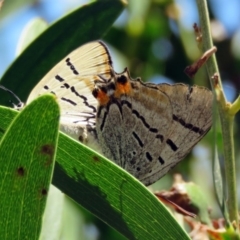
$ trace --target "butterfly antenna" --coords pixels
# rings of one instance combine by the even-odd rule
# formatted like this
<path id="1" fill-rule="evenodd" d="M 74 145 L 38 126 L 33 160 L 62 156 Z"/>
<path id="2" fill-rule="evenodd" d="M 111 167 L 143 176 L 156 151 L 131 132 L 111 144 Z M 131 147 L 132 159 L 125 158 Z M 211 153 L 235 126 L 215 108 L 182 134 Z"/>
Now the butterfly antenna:
<path id="1" fill-rule="evenodd" d="M 10 101 L 12 104 L 14 108 L 15 109 L 19 110 L 22 109 L 23 105 L 24 107 L 24 104 L 16 94 L 9 89 L 1 85 L 0 84 L 0 89 L 2 89 L 7 92 L 9 92 L 12 96 L 16 98 L 18 102 L 18 104 L 14 104 L 10 99 Z"/>

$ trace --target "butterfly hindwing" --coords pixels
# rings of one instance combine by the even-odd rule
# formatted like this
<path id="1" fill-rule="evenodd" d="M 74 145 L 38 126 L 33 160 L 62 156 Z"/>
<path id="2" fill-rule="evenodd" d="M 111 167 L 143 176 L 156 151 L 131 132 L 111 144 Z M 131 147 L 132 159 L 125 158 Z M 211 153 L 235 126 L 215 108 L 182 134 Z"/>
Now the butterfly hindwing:
<path id="1" fill-rule="evenodd" d="M 126 70 L 122 75 L 119 75 L 120 83 L 116 80 L 116 89 L 108 103 L 104 106 L 99 107 L 97 116 L 96 127 L 98 138 L 104 154 L 132 174 L 146 185 L 153 183 L 163 176 L 189 153 L 192 148 L 207 132 L 210 129 L 212 120 L 212 93 L 208 89 L 196 86 L 190 87 L 183 84 L 176 84 L 172 85 L 164 84 L 157 85 L 153 84 L 145 84 L 138 79 L 133 81 Z M 125 81 L 122 79 L 125 75 Z"/>
<path id="2" fill-rule="evenodd" d="M 169 123 L 169 128 L 168 133 L 164 135 L 163 146 L 159 155 L 163 164 L 156 163 L 153 167 L 152 175 L 145 176 L 143 180 L 150 184 L 154 182 L 164 175 L 188 154 L 191 150 L 203 137 L 209 130 L 212 124 L 212 108 L 213 96 L 211 91 L 203 87 L 196 86 L 190 87 L 183 84 L 175 84 L 171 85 L 165 84 L 158 85 L 158 89 L 169 97 L 171 108 L 172 119 Z"/>

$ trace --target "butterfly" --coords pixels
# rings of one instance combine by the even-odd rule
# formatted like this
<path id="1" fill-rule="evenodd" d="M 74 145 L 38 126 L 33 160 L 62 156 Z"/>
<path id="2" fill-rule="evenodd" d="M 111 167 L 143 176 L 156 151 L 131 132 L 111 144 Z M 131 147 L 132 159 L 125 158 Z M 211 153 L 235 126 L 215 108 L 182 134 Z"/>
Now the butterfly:
<path id="1" fill-rule="evenodd" d="M 28 98 L 28 102 L 40 95 L 49 92 L 55 95 L 60 105 L 61 111 L 61 130 L 98 151 L 114 162 L 122 167 L 146 185 L 150 185 L 162 177 L 173 167 L 183 159 L 211 128 L 212 120 L 212 108 L 213 96 L 211 91 L 206 88 L 197 86 L 190 87 L 184 84 L 154 84 L 142 82 L 140 78 L 132 79 L 127 68 L 121 73 L 116 73 L 113 69 L 110 53 L 104 43 L 100 41 L 85 44 L 71 53 L 54 67 L 35 87 Z"/>

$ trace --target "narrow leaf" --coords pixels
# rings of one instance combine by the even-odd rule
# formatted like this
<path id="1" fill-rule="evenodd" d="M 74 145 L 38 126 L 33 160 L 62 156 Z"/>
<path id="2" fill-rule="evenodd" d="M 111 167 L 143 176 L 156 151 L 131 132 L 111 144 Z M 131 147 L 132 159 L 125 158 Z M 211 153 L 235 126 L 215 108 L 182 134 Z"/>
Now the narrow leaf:
<path id="1" fill-rule="evenodd" d="M 35 18 L 28 22 L 28 23 L 25 27 L 22 32 L 17 46 L 16 55 L 20 55 L 23 51 L 31 42 L 35 40 L 37 36 L 38 36 L 45 30 L 46 30 L 48 26 L 46 22 L 41 18 Z"/>
<path id="2" fill-rule="evenodd" d="M 217 146 L 215 145 L 214 151 L 213 166 L 213 180 L 216 194 L 219 205 L 221 208 L 222 209 L 224 201 L 224 195 L 223 191 L 222 176 L 219 161 L 217 150 Z"/>
<path id="3" fill-rule="evenodd" d="M 59 20 L 53 24 L 25 49 L 25 50 L 13 63 L 5 73 L 1 80 L 1 84 L 10 89 L 19 96 L 22 101 L 25 101 L 30 92 L 33 88 L 53 66 L 54 66 L 69 53 L 73 50 L 87 42 L 101 38 L 111 26 L 123 9 L 124 5 L 122 1 L 118 0 L 107 0 L 103 1 L 97 1 L 79 8 Z M 9 105 L 8 100 L 5 95 L 0 94 L 0 103 L 3 105 Z"/>
<path id="4" fill-rule="evenodd" d="M 95 152 L 73 140 L 60 132 L 59 142 L 53 179 L 53 184 L 78 203 L 108 224 L 120 232 L 129 239 L 189 239 L 186 233 L 179 225 L 170 213 L 146 187 L 122 169 Z M 6 115 L 5 111 L 13 111 L 6 108 L 0 108 L 0 117 Z M 2 126 L 1 119 L 0 121 L 0 127 Z M 12 120 L 8 118 L 8 123 Z"/>
<path id="5" fill-rule="evenodd" d="M 53 96 L 45 95 L 35 100 L 22 111 L 12 122 L 1 140 L 0 145 L 0 204 L 1 208 L 0 213 L 0 239 L 38 239 L 40 233 L 42 217 L 46 202 L 49 186 L 51 182 L 52 173 L 54 165 L 55 151 L 57 143 L 58 131 L 59 108 Z M 10 115 L 9 110 L 5 112 L 5 123 L 10 121 L 6 117 L 13 117 L 14 110 Z M 1 124 L 1 129 L 5 131 L 4 126 Z"/>

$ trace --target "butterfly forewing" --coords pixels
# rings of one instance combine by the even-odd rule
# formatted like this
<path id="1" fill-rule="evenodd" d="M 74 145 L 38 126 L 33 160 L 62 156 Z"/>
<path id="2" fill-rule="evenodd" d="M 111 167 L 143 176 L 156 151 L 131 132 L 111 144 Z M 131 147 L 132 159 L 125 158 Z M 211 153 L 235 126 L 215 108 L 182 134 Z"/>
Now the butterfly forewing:
<path id="1" fill-rule="evenodd" d="M 60 105 L 62 117 L 71 121 L 85 122 L 88 117 L 95 123 L 95 117 L 97 102 L 95 98 L 93 97 L 92 92 L 95 82 L 108 82 L 112 77 L 112 61 L 106 46 L 100 41 L 88 43 L 73 51 L 53 68 L 46 75 L 36 86 L 31 93 L 27 102 L 30 102 L 38 96 L 47 92 L 55 94 L 56 98 Z"/>

